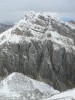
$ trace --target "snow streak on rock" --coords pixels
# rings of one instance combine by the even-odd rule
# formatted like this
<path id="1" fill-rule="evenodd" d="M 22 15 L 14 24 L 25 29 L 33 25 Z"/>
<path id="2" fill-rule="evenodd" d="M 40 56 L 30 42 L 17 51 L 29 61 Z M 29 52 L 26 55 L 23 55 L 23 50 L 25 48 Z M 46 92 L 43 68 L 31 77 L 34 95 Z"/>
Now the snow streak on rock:
<path id="1" fill-rule="evenodd" d="M 37 80 L 39 80 L 47 83 L 52 86 L 56 89 L 61 90 L 59 91 L 65 90 L 69 88 L 73 88 L 74 87 L 75 77 L 75 27 L 68 23 L 66 23 L 57 18 L 53 17 L 48 13 L 29 12 L 27 12 L 23 18 L 19 21 L 19 23 L 12 28 L 0 34 L 0 76 L 4 76 L 10 73 L 15 72 L 20 72 Z"/>

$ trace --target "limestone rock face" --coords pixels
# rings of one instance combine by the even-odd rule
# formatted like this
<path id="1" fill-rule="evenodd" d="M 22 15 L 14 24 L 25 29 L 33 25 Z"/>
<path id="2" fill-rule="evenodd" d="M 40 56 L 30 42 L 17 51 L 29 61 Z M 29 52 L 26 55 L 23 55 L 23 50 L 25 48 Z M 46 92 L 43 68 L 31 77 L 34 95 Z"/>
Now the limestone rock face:
<path id="1" fill-rule="evenodd" d="M 65 89 L 74 87 L 75 79 L 75 38 L 75 27 L 71 26 L 71 25 L 60 20 L 54 17 L 50 16 L 50 14 L 48 13 L 44 13 L 28 12 L 20 21 L 17 25 L 5 32 L 1 34 L 0 35 L 0 76 L 4 76 L 10 73 L 15 72 L 20 72 L 24 74 L 37 80 L 39 80 L 47 83 L 57 89 L 62 91 L 63 90 L 67 90 Z"/>

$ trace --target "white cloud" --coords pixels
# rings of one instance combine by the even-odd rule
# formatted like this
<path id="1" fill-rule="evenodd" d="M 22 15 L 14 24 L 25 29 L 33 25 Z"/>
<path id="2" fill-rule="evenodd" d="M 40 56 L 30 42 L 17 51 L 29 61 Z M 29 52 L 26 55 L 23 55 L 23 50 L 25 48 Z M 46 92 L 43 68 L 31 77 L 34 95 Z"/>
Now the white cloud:
<path id="1" fill-rule="evenodd" d="M 43 11 L 54 12 L 51 14 L 53 14 L 60 17 L 70 17 L 74 19 L 75 19 L 75 0 L 0 0 L 0 22 L 8 20 L 16 21 L 21 17 L 23 16 L 25 11 L 29 11 L 29 10 L 33 11 L 31 10 L 36 11 Z M 55 12 L 57 13 L 54 13 Z"/>

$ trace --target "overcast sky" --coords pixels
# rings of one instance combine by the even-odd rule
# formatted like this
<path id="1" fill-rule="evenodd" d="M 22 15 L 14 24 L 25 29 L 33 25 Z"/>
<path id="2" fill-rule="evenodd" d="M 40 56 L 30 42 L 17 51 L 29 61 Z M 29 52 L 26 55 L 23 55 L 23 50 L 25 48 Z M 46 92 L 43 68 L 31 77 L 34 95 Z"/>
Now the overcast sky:
<path id="1" fill-rule="evenodd" d="M 49 11 L 47 12 L 52 12 L 53 15 L 54 13 L 54 15 L 64 19 L 75 19 L 75 0 L 0 0 L 0 22 L 14 22 L 18 21 L 21 17 L 23 17 L 26 11 L 41 11 L 45 12 Z"/>

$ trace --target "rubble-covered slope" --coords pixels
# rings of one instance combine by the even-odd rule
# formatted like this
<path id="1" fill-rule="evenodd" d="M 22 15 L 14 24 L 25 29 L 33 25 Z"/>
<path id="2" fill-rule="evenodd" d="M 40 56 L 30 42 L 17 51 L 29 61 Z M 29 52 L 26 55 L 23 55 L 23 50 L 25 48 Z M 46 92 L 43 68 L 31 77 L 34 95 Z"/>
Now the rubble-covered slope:
<path id="1" fill-rule="evenodd" d="M 73 88 L 75 85 L 74 86 L 75 80 L 75 41 L 74 43 L 75 37 L 75 27 L 72 26 L 68 23 L 66 23 L 54 17 L 53 17 L 49 15 L 51 14 L 47 13 L 28 12 L 27 12 L 24 17 L 24 18 L 21 19 L 19 23 L 12 28 L 1 34 L 0 35 L 0 76 L 4 76 L 10 73 L 15 72 L 20 72 L 33 78 L 37 80 L 39 80 L 45 82 L 49 84 L 55 88 L 62 91 L 62 90 L 66 90 L 68 88 Z"/>
<path id="2" fill-rule="evenodd" d="M 53 88 L 46 84 L 42 82 L 36 81 L 20 73 L 15 73 L 17 72 L 10 74 L 9 76 L 2 81 L 0 83 L 0 100 L 39 100 L 44 99 L 55 94 L 59 93 L 59 91 L 53 89 Z"/>

